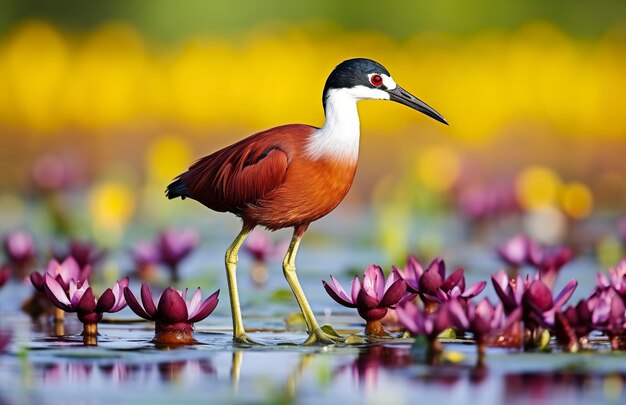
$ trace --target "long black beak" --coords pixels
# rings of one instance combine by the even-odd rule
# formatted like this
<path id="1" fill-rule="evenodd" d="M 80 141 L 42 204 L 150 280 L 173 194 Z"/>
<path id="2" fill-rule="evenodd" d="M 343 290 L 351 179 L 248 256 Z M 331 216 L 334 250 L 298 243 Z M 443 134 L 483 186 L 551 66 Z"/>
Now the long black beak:
<path id="1" fill-rule="evenodd" d="M 446 125 L 448 125 L 447 121 L 435 110 L 431 107 L 408 92 L 399 86 L 394 89 L 390 90 L 386 90 L 390 96 L 390 100 L 394 101 L 407 106 L 416 110 Z"/>

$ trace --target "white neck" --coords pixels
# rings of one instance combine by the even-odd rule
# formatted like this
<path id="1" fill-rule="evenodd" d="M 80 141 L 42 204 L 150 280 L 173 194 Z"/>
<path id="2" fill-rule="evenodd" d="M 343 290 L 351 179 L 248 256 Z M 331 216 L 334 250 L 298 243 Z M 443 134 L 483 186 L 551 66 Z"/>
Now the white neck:
<path id="1" fill-rule="evenodd" d="M 348 163 L 355 163 L 358 159 L 360 131 L 360 123 L 356 104 L 358 100 L 348 89 L 333 89 L 328 92 L 325 108 L 326 119 L 323 127 L 317 130 L 313 133 L 307 146 L 308 155 L 313 159 L 328 158 L 333 158 Z"/>

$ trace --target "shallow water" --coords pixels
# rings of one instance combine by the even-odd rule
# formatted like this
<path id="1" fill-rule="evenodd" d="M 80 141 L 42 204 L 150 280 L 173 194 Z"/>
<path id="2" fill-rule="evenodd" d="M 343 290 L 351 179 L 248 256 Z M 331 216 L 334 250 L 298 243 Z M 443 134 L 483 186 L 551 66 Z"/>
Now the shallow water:
<path id="1" fill-rule="evenodd" d="M 0 355 L 0 404 L 110 404 L 115 402 L 156 404 L 167 403 L 318 403 L 328 401 L 333 403 L 452 404 L 589 404 L 626 402 L 626 357 L 620 353 L 609 353 L 607 344 L 598 339 L 597 351 L 577 354 L 547 353 L 521 353 L 513 350 L 489 349 L 485 368 L 476 368 L 475 346 L 465 341 L 449 341 L 444 344 L 449 361 L 429 367 L 411 347 L 412 340 L 398 339 L 367 344 L 344 346 L 305 347 L 298 345 L 307 338 L 303 331 L 287 330 L 285 319 L 298 310 L 281 275 L 279 259 L 270 262 L 270 279 L 263 288 L 255 288 L 249 278 L 250 260 L 242 254 L 239 275 L 244 321 L 252 338 L 267 344 L 259 347 L 240 347 L 232 344 L 228 300 L 221 261 L 228 228 L 215 227 L 214 245 L 206 246 L 181 269 L 184 278 L 178 288 L 202 286 L 204 296 L 222 286 L 221 302 L 213 315 L 196 325 L 196 344 L 172 349 L 157 348 L 152 342 L 153 324 L 137 317 L 127 308 L 116 314 L 107 314 L 99 326 L 100 338 L 96 347 L 83 347 L 80 323 L 70 313 L 61 332 L 44 319 L 33 323 L 18 307 L 32 293 L 32 287 L 13 281 L 0 290 L 0 329 L 11 330 L 14 336 L 7 352 Z M 341 224 L 327 225 L 331 238 L 320 243 L 313 233 L 299 255 L 299 273 L 304 289 L 321 324 L 330 324 L 342 334 L 362 334 L 363 324 L 354 311 L 335 304 L 325 293 L 320 282 L 333 273 L 346 286 L 351 278 L 350 269 L 361 271 L 367 264 L 385 261 L 384 253 L 344 237 Z M 465 265 L 468 284 L 487 278 L 501 266 L 488 248 L 466 244 L 459 237 L 445 242 L 450 251 L 441 253 L 447 260 Z M 566 267 L 557 284 L 557 290 L 575 276 L 580 284 L 571 302 L 590 293 L 598 265 L 584 255 Z M 101 278 L 117 279 L 119 274 L 104 268 Z M 489 284 L 482 295 L 496 298 Z M 132 281 L 132 291 L 139 291 L 139 283 Z M 433 228 L 446 229 L 452 226 L 444 223 Z M 112 260 L 124 263 L 122 258 L 114 256 Z M 153 285 L 153 293 L 157 295 L 159 287 Z M 156 284 L 165 287 L 167 281 Z"/>

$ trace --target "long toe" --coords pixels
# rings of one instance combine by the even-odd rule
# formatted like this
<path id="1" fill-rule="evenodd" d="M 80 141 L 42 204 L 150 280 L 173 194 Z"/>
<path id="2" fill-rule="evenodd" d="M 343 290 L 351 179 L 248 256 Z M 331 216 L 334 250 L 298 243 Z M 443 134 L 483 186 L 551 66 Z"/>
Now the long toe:
<path id="1" fill-rule="evenodd" d="M 264 346 L 265 344 L 257 341 L 251 338 L 245 333 L 238 336 L 233 336 L 233 341 L 236 346 L 250 347 L 251 346 Z"/>
<path id="2" fill-rule="evenodd" d="M 306 345 L 328 345 L 340 343 L 344 342 L 345 338 L 338 336 L 332 335 L 325 332 L 319 327 L 309 334 L 309 336 L 303 344 Z"/>

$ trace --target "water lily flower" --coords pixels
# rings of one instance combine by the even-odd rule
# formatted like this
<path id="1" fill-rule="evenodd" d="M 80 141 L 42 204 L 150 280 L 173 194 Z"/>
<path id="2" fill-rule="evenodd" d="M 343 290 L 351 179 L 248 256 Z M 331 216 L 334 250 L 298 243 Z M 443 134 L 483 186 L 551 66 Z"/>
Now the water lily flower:
<path id="1" fill-rule="evenodd" d="M 193 324 L 202 320 L 209 316 L 218 304 L 219 289 L 202 302 L 200 287 L 196 290 L 191 299 L 187 300 L 187 289 L 180 291 L 170 287 L 164 291 L 155 304 L 153 297 L 148 285 L 144 282 L 141 287 L 141 300 L 143 305 L 142 307 L 129 288 L 124 289 L 124 294 L 131 310 L 144 319 L 155 322 L 155 336 L 153 342 L 161 344 L 189 344 L 194 342 L 193 333 Z"/>
<path id="2" fill-rule="evenodd" d="M 610 288 L 599 292 L 590 298 L 593 307 L 591 317 L 592 324 L 594 329 L 602 331 L 608 336 L 612 349 L 616 350 L 620 348 L 619 342 L 619 338 L 623 333 L 626 327 L 626 323 L 625 312 L 626 308 L 622 299 L 614 289 Z"/>
<path id="3" fill-rule="evenodd" d="M 491 277 L 492 283 L 497 294 L 501 301 L 506 315 L 509 315 L 521 305 L 524 293 L 530 282 L 529 278 L 524 279 L 520 276 L 510 278 L 503 269 L 496 274 L 492 274 Z"/>
<path id="4" fill-rule="evenodd" d="M 67 312 L 76 312 L 79 320 L 83 323 L 83 336 L 97 336 L 97 324 L 102 318 L 104 312 L 111 313 L 118 312 L 126 306 L 126 302 L 123 291 L 128 286 L 129 280 L 128 278 L 116 282 L 113 288 L 108 288 L 97 300 L 87 280 L 82 281 L 70 280 L 68 290 L 64 289 L 57 279 L 49 274 L 44 274 L 44 289 L 48 297 L 55 306 Z"/>
<path id="5" fill-rule="evenodd" d="M 437 305 L 452 298 L 458 298 L 465 301 L 470 299 L 479 294 L 486 287 L 486 282 L 482 281 L 475 284 L 466 289 L 465 284 L 464 269 L 458 268 L 446 278 L 445 262 L 440 258 L 435 258 L 425 270 L 415 258 L 409 258 L 407 265 L 403 271 L 399 273 L 404 279 L 407 285 L 407 291 L 419 294 L 428 311 L 433 311 Z"/>
<path id="6" fill-rule="evenodd" d="M 609 268 L 609 279 L 603 273 L 597 273 L 596 280 L 597 288 L 601 290 L 612 288 L 618 293 L 626 303 L 626 260 L 622 260 L 617 267 L 613 268 Z"/>
<path id="7" fill-rule="evenodd" d="M 76 261 L 79 267 L 82 268 L 89 266 L 93 267 L 105 257 L 106 251 L 97 247 L 93 244 L 89 242 L 74 240 L 70 240 L 68 247 L 68 256 L 73 257 Z"/>
<path id="8" fill-rule="evenodd" d="M 130 255 L 135 265 L 135 272 L 141 279 L 148 280 L 151 278 L 156 266 L 161 260 L 159 251 L 155 244 L 150 242 L 145 241 L 137 244 L 130 250 Z"/>
<path id="9" fill-rule="evenodd" d="M 539 273 L 539 277 L 549 288 L 553 288 L 555 282 L 562 267 L 573 258 L 573 251 L 567 247 L 543 247 L 536 245 L 532 245 L 529 254 L 529 263 L 535 267 Z"/>
<path id="10" fill-rule="evenodd" d="M 570 305 L 563 311 L 557 311 L 554 324 L 554 333 L 557 341 L 564 350 L 571 352 L 575 352 L 581 347 L 586 347 L 589 333 L 593 330 L 592 321 L 592 311 L 597 303 L 596 299 L 582 299 L 575 305 Z"/>
<path id="11" fill-rule="evenodd" d="M 34 272 L 30 274 L 30 279 L 34 287 L 39 291 L 44 291 L 45 275 L 48 275 L 56 279 L 56 280 L 66 292 L 69 289 L 70 281 L 73 280 L 78 283 L 81 283 L 87 280 L 90 276 L 92 267 L 89 265 L 81 268 L 73 257 L 70 256 L 61 262 L 51 258 L 44 273 Z"/>
<path id="12" fill-rule="evenodd" d="M 443 350 L 441 344 L 438 340 L 438 336 L 445 330 L 454 326 L 453 317 L 450 311 L 450 306 L 453 301 L 446 301 L 433 312 L 429 312 L 419 307 L 414 302 L 404 302 L 395 309 L 400 322 L 407 330 L 415 336 L 425 336 L 428 342 L 428 359 L 429 363 L 433 363 L 437 361 Z"/>
<path id="13" fill-rule="evenodd" d="M 472 302 L 463 305 L 457 300 L 450 301 L 449 310 L 452 317 L 455 329 L 462 331 L 467 331 L 472 333 L 476 342 L 478 353 L 478 363 L 482 364 L 488 342 L 496 333 L 506 329 L 515 322 L 518 322 L 521 318 L 521 310 L 518 308 L 509 316 L 505 318 L 502 302 L 494 306 L 488 298 L 484 298 L 476 304 Z"/>
<path id="14" fill-rule="evenodd" d="M 11 275 L 11 271 L 9 267 L 5 265 L 1 265 L 3 266 L 0 266 L 0 287 L 2 287 L 9 279 Z"/>
<path id="15" fill-rule="evenodd" d="M 11 341 L 13 335 L 9 332 L 4 331 L 0 331 L 0 353 L 3 353 L 6 349 Z"/>
<path id="16" fill-rule="evenodd" d="M 331 284 L 322 281 L 324 287 L 328 294 L 338 303 L 349 308 L 357 308 L 358 313 L 366 321 L 365 334 L 373 336 L 385 336 L 386 334 L 382 326 L 381 320 L 387 314 L 388 309 L 398 304 L 404 297 L 406 290 L 406 283 L 395 268 L 386 280 L 381 268 L 376 265 L 371 265 L 365 270 L 362 282 L 357 275 L 352 283 L 350 296 L 348 295 L 338 281 L 331 275 Z"/>
<path id="17" fill-rule="evenodd" d="M 16 272 L 19 278 L 28 274 L 28 269 L 34 262 L 36 255 L 35 243 L 30 233 L 20 230 L 8 233 L 5 237 L 3 243 L 4 250 L 9 262 Z"/>
<path id="18" fill-rule="evenodd" d="M 255 285 L 259 286 L 265 284 L 268 279 L 268 271 L 266 263 L 271 257 L 277 254 L 277 248 L 273 243 L 270 237 L 265 233 L 257 232 L 253 232 L 247 239 L 242 249 L 253 258 L 253 263 L 250 275 Z"/>
<path id="19" fill-rule="evenodd" d="M 574 279 L 570 280 L 559 294 L 554 298 L 551 290 L 542 280 L 532 280 L 524 292 L 522 300 L 522 314 L 525 328 L 531 332 L 531 339 L 535 339 L 540 327 L 554 325 L 554 316 L 569 299 L 579 283 Z M 532 341 L 527 343 L 533 344 Z"/>
<path id="20" fill-rule="evenodd" d="M 505 242 L 498 246 L 496 250 L 499 257 L 507 264 L 515 268 L 521 267 L 529 261 L 530 254 L 533 244 L 532 240 L 525 235 L 516 235 L 505 241 Z"/>
<path id="21" fill-rule="evenodd" d="M 171 273 L 172 281 L 178 281 L 179 277 L 178 273 L 180 264 L 196 247 L 199 242 L 199 235 L 195 230 L 189 229 L 178 230 L 172 229 L 162 231 L 157 240 L 156 245 L 159 252 L 161 262 L 167 266 Z"/>

